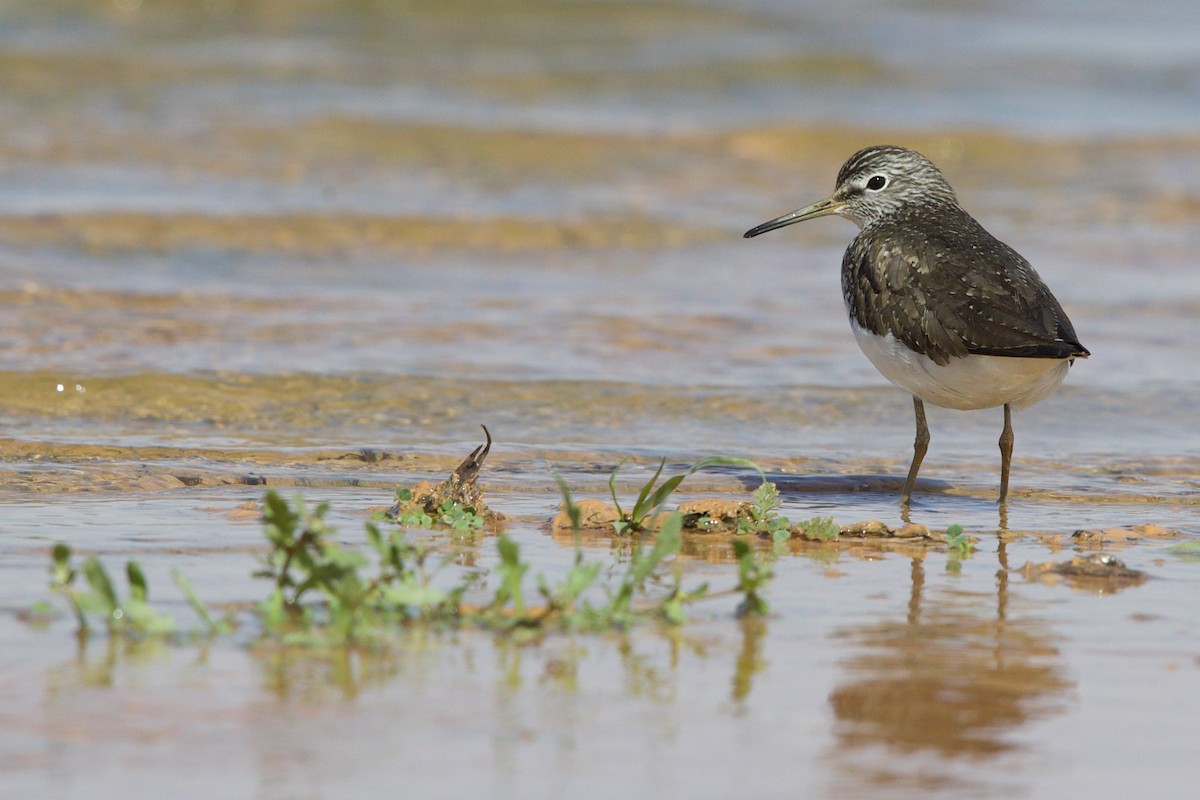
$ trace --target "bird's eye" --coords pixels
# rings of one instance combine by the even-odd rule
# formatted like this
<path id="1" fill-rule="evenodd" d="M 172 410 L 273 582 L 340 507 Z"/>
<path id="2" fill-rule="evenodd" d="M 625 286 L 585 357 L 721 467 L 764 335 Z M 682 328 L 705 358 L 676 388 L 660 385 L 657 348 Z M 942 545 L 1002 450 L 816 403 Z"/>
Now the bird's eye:
<path id="1" fill-rule="evenodd" d="M 865 187 L 870 190 L 877 191 L 882 189 L 887 185 L 888 181 L 887 177 L 883 175 L 875 175 L 869 179 Z"/>

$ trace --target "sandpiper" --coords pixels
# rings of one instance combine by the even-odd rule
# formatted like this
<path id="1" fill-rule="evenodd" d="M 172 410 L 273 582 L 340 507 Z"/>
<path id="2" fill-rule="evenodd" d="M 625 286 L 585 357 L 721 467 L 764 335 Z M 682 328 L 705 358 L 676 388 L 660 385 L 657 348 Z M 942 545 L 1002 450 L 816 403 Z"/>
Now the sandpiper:
<path id="1" fill-rule="evenodd" d="M 1013 441 L 1010 410 L 1038 402 L 1057 390 L 1074 359 L 1088 357 L 1062 307 L 1028 262 L 1010 247 L 996 239 L 959 205 L 954 191 L 934 164 L 915 151 L 895 146 L 873 146 L 855 153 L 841 168 L 831 197 L 746 231 L 746 239 L 797 222 L 834 214 L 853 220 L 861 229 L 842 257 L 842 289 L 852 329 L 860 348 L 885 378 L 913 395 L 916 423 L 914 454 L 900 498 L 906 508 L 930 440 L 923 403 L 964 411 L 1004 406 L 1004 427 L 999 443 L 1002 458 L 999 503 L 1006 503 Z"/>

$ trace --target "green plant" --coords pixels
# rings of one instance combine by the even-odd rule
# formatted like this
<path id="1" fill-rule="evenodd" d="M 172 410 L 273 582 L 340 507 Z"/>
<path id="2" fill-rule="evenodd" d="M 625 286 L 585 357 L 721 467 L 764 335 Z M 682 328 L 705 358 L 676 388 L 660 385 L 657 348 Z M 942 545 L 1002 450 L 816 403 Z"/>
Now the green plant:
<path id="1" fill-rule="evenodd" d="M 79 635 L 87 635 L 90 631 L 89 616 L 101 616 L 110 634 L 122 634 L 139 636 L 162 635 L 174 632 L 175 624 L 173 617 L 153 609 L 148 603 L 149 593 L 146 578 L 139 564 L 131 560 L 126 563 L 126 577 L 128 585 L 128 598 L 122 602 L 107 571 L 100 560 L 93 555 L 86 558 L 81 571 L 88 588 L 82 591 L 75 583 L 80 571 L 72 567 L 70 547 L 59 542 L 53 547 L 51 589 L 66 598 L 77 621 Z"/>
<path id="2" fill-rule="evenodd" d="M 484 524 L 484 518 L 475 512 L 474 507 L 464 506 L 454 501 L 446 499 L 439 508 L 439 522 L 454 530 L 461 531 L 472 531 L 481 529 Z"/>
<path id="3" fill-rule="evenodd" d="M 766 601 L 759 592 L 773 576 L 772 571 L 757 558 L 749 542 L 744 539 L 737 539 L 732 542 L 734 554 L 738 564 L 738 579 L 737 590 L 743 594 L 743 599 L 738 608 L 737 615 L 742 616 L 749 614 L 758 615 L 766 615 L 769 609 Z"/>
<path id="4" fill-rule="evenodd" d="M 1189 540 L 1172 545 L 1166 548 L 1166 552 L 1184 561 L 1200 561 L 1200 540 Z"/>
<path id="5" fill-rule="evenodd" d="M 557 478 L 575 537 L 574 562 L 564 578 L 555 584 L 537 576 L 541 605 L 529 604 L 524 587 L 531 565 L 521 559 L 518 543 L 502 534 L 497 541 L 496 583 L 487 604 L 467 605 L 463 596 L 481 585 L 482 572 L 468 572 L 434 585 L 442 569 L 454 561 L 455 550 L 432 568 L 428 565 L 438 546 L 407 542 L 403 528 L 386 532 L 372 521 L 365 526 L 368 549 L 352 549 L 336 544 L 326 502 L 311 507 L 298 497 L 290 503 L 273 490 L 264 495 L 263 532 L 270 546 L 254 575 L 270 581 L 269 596 L 256 606 L 264 635 L 286 644 L 322 647 L 382 643 L 402 625 L 467 624 L 520 636 L 538 635 L 551 629 L 602 631 L 627 628 L 652 618 L 677 626 L 685 621 L 685 606 L 700 599 L 738 593 L 744 596 L 737 613 L 766 613 L 766 604 L 759 592 L 771 575 L 742 541 L 734 544 L 739 566 L 736 588 L 710 595 L 707 584 L 685 590 L 681 566 L 676 562 L 669 581 L 663 581 L 663 567 L 681 550 L 683 517 L 677 512 L 666 516 L 650 544 L 637 537 L 630 541 L 628 564 L 615 587 L 597 586 L 602 564 L 585 560 L 580 535 L 580 510 L 563 480 Z M 69 547 L 59 544 L 52 553 L 52 589 L 66 597 L 84 635 L 92 617 L 101 616 L 113 634 L 145 636 L 173 633 L 175 621 L 149 606 L 147 581 L 136 561 L 126 565 L 129 595 L 122 603 L 101 561 L 90 556 L 79 571 L 72 566 Z M 171 576 L 210 635 L 229 633 L 234 627 L 232 615 L 215 620 L 177 569 Z M 659 504 L 679 480 L 673 479 L 645 495 L 661 494 Z M 44 619 L 44 612 L 35 608 L 30 620 Z M 712 460 L 707 463 L 746 463 L 734 459 Z M 78 588 L 80 575 L 88 588 Z"/>
<path id="6" fill-rule="evenodd" d="M 434 588 L 425 565 L 430 549 L 407 542 L 399 530 L 385 537 L 377 525 L 368 522 L 365 527 L 368 542 L 378 555 L 378 573 L 368 579 L 359 572 L 370 564 L 365 554 L 340 547 L 330 539 L 335 530 L 325 518 L 328 507 L 324 502 L 311 511 L 301 498 L 296 498 L 294 508 L 272 490 L 265 495 L 264 533 L 273 548 L 260 559 L 263 568 L 254 574 L 273 582 L 272 592 L 259 608 L 266 631 L 304 644 L 377 639 L 386 626 L 414 619 L 429 621 L 456 616 L 462 596 L 475 580 L 469 577 L 448 591 Z M 320 598 L 314 602 L 303 602 L 311 591 Z"/>
<path id="7" fill-rule="evenodd" d="M 682 516 L 673 512 L 657 531 L 654 544 L 649 553 L 645 553 L 641 541 L 636 542 L 630 557 L 630 563 L 615 593 L 609 593 L 609 603 L 602 610 L 601 616 L 604 621 L 617 627 L 627 627 L 633 619 L 632 604 L 636 593 L 664 559 L 677 553 L 682 543 Z"/>
<path id="8" fill-rule="evenodd" d="M 414 527 L 427 529 L 432 527 L 434 521 L 432 516 L 421 506 L 413 504 L 414 493 L 411 488 L 402 486 L 396 489 L 395 496 L 399 510 L 395 519 L 398 524 L 408 527 Z"/>
<path id="9" fill-rule="evenodd" d="M 572 566 L 564 580 L 555 587 L 550 587 L 539 574 L 539 590 L 551 614 L 564 614 L 572 610 L 584 592 L 595 583 L 601 566 L 600 562 L 585 562 L 581 539 L 581 510 L 574 501 L 570 489 L 561 477 L 556 474 L 555 479 L 563 496 L 565 509 L 571 523 L 574 542 L 574 553 Z"/>
<path id="10" fill-rule="evenodd" d="M 964 534 L 962 525 L 954 524 L 948 527 L 946 533 L 947 555 L 946 572 L 956 575 L 962 572 L 962 560 L 970 558 L 974 545 L 971 539 Z"/>
<path id="11" fill-rule="evenodd" d="M 612 471 L 609 478 L 609 486 L 611 496 L 620 518 L 613 523 L 617 534 L 644 532 L 648 519 L 669 497 L 679 486 L 685 478 L 701 470 L 715 466 L 735 466 L 755 469 L 765 480 L 762 470 L 755 464 L 747 459 L 728 457 L 708 457 L 696 462 L 684 472 L 666 479 L 659 485 L 658 480 L 665 465 L 665 458 L 661 460 L 654 474 L 641 488 L 633 506 L 627 512 L 622 508 L 617 496 L 616 485 L 617 476 L 621 468 L 629 459 L 622 460 Z"/>
<path id="12" fill-rule="evenodd" d="M 431 512 L 425 507 L 415 502 L 412 488 L 402 486 L 396 489 L 396 512 L 395 521 L 402 526 L 429 529 L 438 524 L 459 531 L 472 531 L 481 529 L 485 522 L 484 517 L 476 512 L 474 507 L 461 504 L 453 499 L 447 498 Z"/>
<path id="13" fill-rule="evenodd" d="M 830 517 L 816 517 L 796 523 L 795 527 L 802 532 L 806 538 L 824 541 L 836 541 L 841 532 L 840 526 Z"/>
<path id="14" fill-rule="evenodd" d="M 946 531 L 946 541 L 948 554 L 952 557 L 959 559 L 969 558 L 973 550 L 974 545 L 970 538 L 964 534 L 963 527 L 959 524 L 951 524 Z"/>
<path id="15" fill-rule="evenodd" d="M 768 534 L 775 543 L 787 540 L 790 536 L 791 521 L 777 512 L 782 504 L 775 484 L 765 481 L 751 494 L 751 505 L 748 512 L 749 516 L 738 519 L 738 534 Z"/>

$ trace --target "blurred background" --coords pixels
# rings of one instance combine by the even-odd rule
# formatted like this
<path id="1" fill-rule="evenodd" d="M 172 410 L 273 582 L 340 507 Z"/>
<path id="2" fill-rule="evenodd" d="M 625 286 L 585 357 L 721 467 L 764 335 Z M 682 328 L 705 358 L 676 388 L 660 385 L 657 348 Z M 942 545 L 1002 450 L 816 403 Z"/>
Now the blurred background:
<path id="1" fill-rule="evenodd" d="M 844 318 L 837 271 L 853 225 L 828 219 L 746 242 L 739 235 L 754 224 L 826 196 L 842 161 L 861 146 L 890 142 L 919 148 L 942 167 L 968 209 L 1033 262 L 1064 304 L 1094 357 L 1073 371 L 1065 391 L 1017 426 L 1047 445 L 1017 448 L 1017 458 L 1064 453 L 1081 463 L 1198 454 L 1195 396 L 1200 368 L 1192 347 L 1200 328 L 1200 48 L 1194 43 L 1200 12 L 1190 0 L 1137 5 L 1121 2 L 489 2 L 7 0 L 0 5 L 0 356 L 6 382 L 0 421 L 14 435 L 50 441 L 250 446 L 257 443 L 421 446 L 474 440 L 483 421 L 507 443 L 690 455 L 716 451 L 782 458 L 804 452 L 861 472 L 865 448 L 903 462 L 911 436 L 906 397 L 888 387 L 855 348 Z M 941 463 L 991 463 L 996 419 L 942 413 L 932 424 L 979 432 L 979 439 L 944 439 Z"/>

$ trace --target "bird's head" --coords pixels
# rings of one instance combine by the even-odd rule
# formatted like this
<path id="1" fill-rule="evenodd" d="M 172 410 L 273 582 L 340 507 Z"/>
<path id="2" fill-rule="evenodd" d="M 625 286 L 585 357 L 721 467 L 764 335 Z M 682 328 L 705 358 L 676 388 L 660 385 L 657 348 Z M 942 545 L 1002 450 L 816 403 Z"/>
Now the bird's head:
<path id="1" fill-rule="evenodd" d="M 927 158 L 912 150 L 895 146 L 884 145 L 865 148 L 849 158 L 839 172 L 834 193 L 826 199 L 759 225 L 743 235 L 748 238 L 801 221 L 834 214 L 850 219 L 863 228 L 915 204 L 957 203 L 955 193 L 939 170 Z"/>

